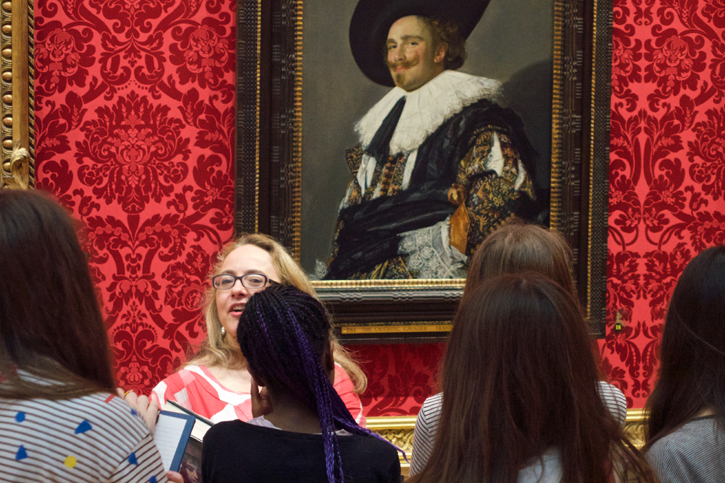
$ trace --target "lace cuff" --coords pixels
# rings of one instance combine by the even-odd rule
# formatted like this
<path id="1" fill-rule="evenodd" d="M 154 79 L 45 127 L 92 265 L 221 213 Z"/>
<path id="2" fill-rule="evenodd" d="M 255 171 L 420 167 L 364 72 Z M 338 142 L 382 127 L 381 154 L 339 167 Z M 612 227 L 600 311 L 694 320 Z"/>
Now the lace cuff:
<path id="1" fill-rule="evenodd" d="M 465 278 L 466 274 L 463 267 L 467 257 L 449 245 L 448 232 L 450 217 L 431 226 L 407 232 L 401 234 L 402 241 L 399 245 L 399 254 L 408 256 L 407 267 L 411 273 L 415 273 L 415 277 L 421 279 L 444 279 Z"/>

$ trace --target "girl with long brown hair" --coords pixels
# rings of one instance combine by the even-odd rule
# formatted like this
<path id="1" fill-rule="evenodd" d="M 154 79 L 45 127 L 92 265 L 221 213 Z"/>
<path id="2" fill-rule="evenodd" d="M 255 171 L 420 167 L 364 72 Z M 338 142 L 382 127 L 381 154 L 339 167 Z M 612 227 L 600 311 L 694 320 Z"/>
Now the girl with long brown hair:
<path id="1" fill-rule="evenodd" d="M 725 317 L 725 245 L 704 250 L 688 264 L 677 282 L 667 312 L 660 350 L 659 379 L 647 402 L 648 422 L 646 429 L 646 456 L 663 482 L 725 481 Z"/>
<path id="2" fill-rule="evenodd" d="M 244 421 L 252 418 L 251 377 L 236 337 L 237 324 L 246 304 L 252 295 L 276 283 L 293 286 L 315 297 L 315 289 L 301 268 L 284 247 L 271 237 L 261 234 L 245 234 L 226 246 L 220 253 L 210 275 L 211 283 L 206 295 L 204 311 L 208 336 L 200 350 L 178 371 L 160 382 L 153 390 L 151 398 L 163 406 L 166 400 L 172 400 L 215 422 L 239 419 Z M 365 421 L 358 393 L 364 391 L 367 381 L 363 372 L 348 353 L 329 333 L 333 343 L 336 366 L 335 388 L 358 423 L 364 427 Z"/>
<path id="3" fill-rule="evenodd" d="M 653 474 L 639 453 L 626 439 L 620 426 L 605 406 L 597 388 L 598 368 L 590 347 L 588 333 L 576 300 L 562 287 L 538 274 L 530 272 L 520 275 L 505 275 L 484 281 L 465 298 L 455 318 L 442 371 L 443 404 L 438 434 L 428 463 L 421 473 L 411 478 L 410 483 L 471 482 L 610 483 L 614 481 L 655 481 Z"/>
<path id="4" fill-rule="evenodd" d="M 78 241 L 72 220 L 62 208 L 42 193 L 1 189 L 0 194 L 0 436 L 0 481 L 107 482 L 167 482 L 160 455 L 144 422 L 120 397 L 116 397 L 108 338 L 88 268 L 87 260 Z"/>
<path id="5" fill-rule="evenodd" d="M 499 275 L 532 271 L 548 277 L 557 283 L 576 300 L 576 293 L 572 276 L 572 253 L 561 234 L 535 225 L 511 223 L 500 228 L 485 239 L 476 251 L 468 271 L 463 297 L 464 301 L 480 284 Z M 420 472 L 430 457 L 439 422 L 443 397 L 443 393 L 438 393 L 425 401 L 417 417 L 410 474 L 414 475 Z M 608 409 L 623 427 L 626 419 L 626 399 L 620 390 L 602 380 L 598 385 L 598 390 Z"/>

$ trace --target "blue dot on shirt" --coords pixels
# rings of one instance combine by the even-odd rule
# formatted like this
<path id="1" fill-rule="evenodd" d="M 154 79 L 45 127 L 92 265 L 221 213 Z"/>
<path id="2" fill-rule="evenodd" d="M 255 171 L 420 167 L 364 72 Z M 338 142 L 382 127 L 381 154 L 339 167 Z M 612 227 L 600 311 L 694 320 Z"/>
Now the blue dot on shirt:
<path id="1" fill-rule="evenodd" d="M 91 424 L 88 421 L 84 420 L 83 422 L 79 424 L 75 431 L 75 434 L 79 434 L 84 433 L 91 430 L 92 428 Z"/>
<path id="2" fill-rule="evenodd" d="M 128 461 L 132 464 L 137 465 L 138 463 L 135 453 L 136 452 L 132 452 L 129 456 Z"/>
<path id="3" fill-rule="evenodd" d="M 22 460 L 28 457 L 27 453 L 24 447 L 24 446 L 21 445 L 18 450 L 16 454 L 16 460 Z"/>
<path id="4" fill-rule="evenodd" d="M 157 483 L 157 480 L 155 476 L 151 476 L 149 480 L 149 483 Z"/>
<path id="5" fill-rule="evenodd" d="M 131 414 L 134 416 L 138 416 L 138 412 L 134 409 L 131 409 Z"/>
<path id="6" fill-rule="evenodd" d="M 18 412 L 15 417 L 16 422 L 21 423 L 24 421 L 26 416 L 24 412 L 20 411 L 22 412 Z"/>

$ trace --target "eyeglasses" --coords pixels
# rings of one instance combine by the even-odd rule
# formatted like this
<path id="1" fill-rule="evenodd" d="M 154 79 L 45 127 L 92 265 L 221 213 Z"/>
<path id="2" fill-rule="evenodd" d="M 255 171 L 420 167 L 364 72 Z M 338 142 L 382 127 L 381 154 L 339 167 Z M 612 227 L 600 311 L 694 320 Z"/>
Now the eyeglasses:
<path id="1" fill-rule="evenodd" d="M 264 288 L 269 283 L 274 282 L 270 280 L 263 274 L 253 273 L 249 273 L 241 276 L 236 276 L 229 274 L 222 274 L 212 277 L 212 283 L 215 288 L 219 290 L 229 290 L 234 286 L 237 280 L 241 281 L 243 287 L 252 290 L 259 290 Z"/>

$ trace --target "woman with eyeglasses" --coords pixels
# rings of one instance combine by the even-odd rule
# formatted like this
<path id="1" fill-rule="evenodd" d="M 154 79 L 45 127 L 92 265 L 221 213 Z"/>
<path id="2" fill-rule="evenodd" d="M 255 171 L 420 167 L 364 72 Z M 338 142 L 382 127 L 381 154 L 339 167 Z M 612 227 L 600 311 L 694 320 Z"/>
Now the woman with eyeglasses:
<path id="1" fill-rule="evenodd" d="M 251 376 L 237 340 L 237 325 L 250 296 L 275 284 L 291 285 L 315 297 L 315 290 L 304 272 L 281 245 L 270 237 L 260 234 L 248 234 L 240 237 L 220 252 L 217 265 L 212 270 L 212 283 L 206 294 L 205 309 L 207 336 L 199 352 L 178 371 L 160 382 L 154 389 L 150 397 L 162 406 L 168 400 L 174 401 L 214 422 L 252 419 Z M 365 422 L 358 393 L 364 390 L 367 382 L 364 374 L 331 333 L 336 364 L 334 387 L 355 420 L 363 427 Z"/>

